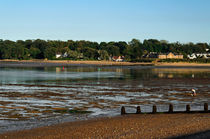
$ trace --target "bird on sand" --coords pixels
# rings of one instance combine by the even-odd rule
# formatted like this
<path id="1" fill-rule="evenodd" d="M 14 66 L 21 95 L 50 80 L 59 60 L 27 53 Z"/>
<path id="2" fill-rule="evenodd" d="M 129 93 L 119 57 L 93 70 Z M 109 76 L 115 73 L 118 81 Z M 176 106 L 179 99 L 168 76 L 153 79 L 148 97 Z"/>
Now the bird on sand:
<path id="1" fill-rule="evenodd" d="M 193 89 L 192 90 L 191 96 L 196 96 L 196 91 L 197 90 Z"/>

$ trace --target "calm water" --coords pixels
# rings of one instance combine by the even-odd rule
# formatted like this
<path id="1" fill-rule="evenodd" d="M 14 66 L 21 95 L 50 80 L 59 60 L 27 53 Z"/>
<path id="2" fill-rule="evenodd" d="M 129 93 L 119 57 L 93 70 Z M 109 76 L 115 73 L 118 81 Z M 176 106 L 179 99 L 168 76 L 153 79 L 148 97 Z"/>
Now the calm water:
<path id="1" fill-rule="evenodd" d="M 206 102 L 210 102 L 210 68 L 169 68 L 135 67 L 70 67 L 66 68 L 60 67 L 49 67 L 45 68 L 0 68 L 0 133 L 11 130 L 23 129 L 68 121 L 74 120 L 87 119 L 93 117 L 119 115 L 121 106 L 127 106 L 127 110 L 130 112 L 135 112 L 134 107 L 141 105 L 142 111 L 150 113 L 152 104 L 158 104 L 158 111 L 166 111 L 168 108 L 168 104 L 171 103 L 175 105 L 175 110 L 184 110 L 186 104 L 191 104 L 194 110 L 203 109 L 202 105 Z M 90 111 L 93 113 L 87 114 L 72 114 L 63 112 L 62 110 L 73 110 Z M 189 95 L 192 88 L 196 89 L 198 94 L 195 98 Z"/>

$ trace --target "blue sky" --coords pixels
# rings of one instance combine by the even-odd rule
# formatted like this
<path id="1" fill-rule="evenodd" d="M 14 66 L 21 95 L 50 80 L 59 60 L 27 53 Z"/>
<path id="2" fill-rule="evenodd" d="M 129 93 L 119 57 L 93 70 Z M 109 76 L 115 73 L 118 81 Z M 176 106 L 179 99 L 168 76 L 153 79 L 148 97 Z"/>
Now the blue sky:
<path id="1" fill-rule="evenodd" d="M 210 43 L 210 0 L 0 0 L 0 39 L 21 40 L 32 39 L 36 39 L 38 38 L 48 40 L 88 40 L 101 42 L 102 41 L 129 41 L 133 38 L 141 40 L 153 38 L 153 39 L 166 40 L 173 42 L 178 41 L 182 43 L 193 42 L 205 42 Z"/>

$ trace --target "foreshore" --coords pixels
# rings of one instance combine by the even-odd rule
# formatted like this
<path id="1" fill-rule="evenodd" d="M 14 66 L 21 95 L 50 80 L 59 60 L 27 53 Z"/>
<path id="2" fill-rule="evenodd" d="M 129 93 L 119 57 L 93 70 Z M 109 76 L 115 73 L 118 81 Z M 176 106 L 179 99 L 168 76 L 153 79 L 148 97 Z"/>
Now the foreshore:
<path id="1" fill-rule="evenodd" d="M 167 138 L 176 137 L 184 135 L 188 135 L 200 132 L 208 131 L 203 137 L 209 137 L 210 125 L 210 115 L 208 114 L 147 114 L 141 114 L 137 115 L 135 114 L 131 115 L 120 116 L 114 117 L 100 118 L 89 120 L 64 123 L 56 125 L 38 128 L 29 130 L 12 132 L 1 134 L 0 138 L 5 138 L 10 139 L 14 138 L 19 139 L 38 139 L 36 138 L 45 139 L 50 139 L 71 138 L 78 138 L 82 139 L 91 138 L 148 138 Z"/>
<path id="2" fill-rule="evenodd" d="M 39 138 L 43 139 L 64 138 L 104 138 L 167 138 L 174 137 L 196 133 L 206 131 L 210 132 L 210 114 L 156 114 L 152 115 L 148 114 L 140 114 L 138 115 L 129 115 L 113 117 L 100 118 L 87 120 L 83 121 L 79 121 L 64 123 L 56 125 L 44 127 L 21 131 L 17 131 L 0 134 L 0 138 L 35 139 Z M 24 60 L 20 61 L 14 60 L 0 60 L 0 67 L 31 67 L 60 66 L 70 66 L 74 65 L 83 66 L 112 66 L 112 65 L 121 67 L 122 66 L 142 66 L 173 67 L 202 67 L 206 68 L 210 67 L 210 64 L 177 63 L 137 63 L 121 62 L 99 61 L 67 61 L 33 60 Z M 196 84 L 196 83 L 201 81 L 200 79 L 190 80 L 185 79 L 184 81 Z M 202 83 L 208 84 L 209 82 L 208 78 L 206 79 L 202 79 Z M 158 79 L 159 84 L 166 83 L 161 81 L 165 79 L 160 80 Z M 174 79 L 173 82 L 179 82 L 181 79 Z"/>
<path id="3" fill-rule="evenodd" d="M 156 63 L 142 62 L 123 62 L 105 61 L 82 61 L 64 60 L 0 60 L 0 66 L 25 66 L 29 65 L 32 66 L 67 66 L 74 65 L 79 66 L 83 65 L 86 66 L 90 65 L 101 66 L 147 66 L 166 67 L 210 67 L 210 63 L 189 63 L 185 62 L 169 63 L 164 62 L 160 63 L 161 62 Z"/>

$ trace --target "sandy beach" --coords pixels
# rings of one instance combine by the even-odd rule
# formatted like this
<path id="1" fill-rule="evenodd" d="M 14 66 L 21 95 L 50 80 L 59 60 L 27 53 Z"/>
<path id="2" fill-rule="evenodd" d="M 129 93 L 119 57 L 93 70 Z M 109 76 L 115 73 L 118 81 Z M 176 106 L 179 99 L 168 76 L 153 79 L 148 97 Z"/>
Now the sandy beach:
<path id="1" fill-rule="evenodd" d="M 123 62 L 105 61 L 82 61 L 64 60 L 0 60 L 0 67 L 44 67 L 63 66 L 146 66 L 165 67 L 210 67 L 210 63 L 185 63 L 187 62 L 170 63 L 162 62 L 164 63 L 159 62 L 157 63 L 153 63 L 145 62 L 147 63 L 141 62 Z"/>
<path id="2" fill-rule="evenodd" d="M 142 65 L 146 65 L 150 66 L 154 64 L 152 63 L 142 63 L 136 62 L 138 63 L 126 62 L 122 62 L 106 61 L 80 61 L 64 60 L 0 60 L 0 65 L 5 66 L 9 66 L 17 64 L 21 64 L 22 66 L 28 64 L 26 65 L 48 66 L 54 66 L 59 65 L 57 66 L 64 65 L 66 66 L 71 65 L 90 65 L 107 66 L 133 66 Z"/>
<path id="3" fill-rule="evenodd" d="M 177 62 L 173 63 L 156 63 L 155 66 L 157 66 L 166 67 L 164 66 L 168 67 L 166 66 L 173 67 L 184 67 L 182 66 L 187 67 L 210 67 L 210 63 L 193 63 L 181 62 L 175 63 Z"/>
<path id="4" fill-rule="evenodd" d="M 80 139 L 87 138 L 168 138 L 191 134 L 199 132 L 208 131 L 210 130 L 210 114 L 152 114 L 154 115 L 146 114 L 141 115 L 131 115 L 119 116 L 111 118 L 109 117 L 105 118 L 101 118 L 83 121 L 72 122 L 56 125 L 29 130 L 13 132 L 2 134 L 1 133 L 0 138 L 5 138 L 10 139 L 14 138 L 19 139 L 38 139 L 36 138 L 45 139 L 76 138 Z"/>

